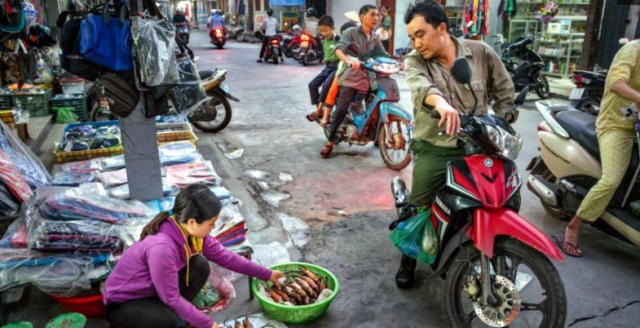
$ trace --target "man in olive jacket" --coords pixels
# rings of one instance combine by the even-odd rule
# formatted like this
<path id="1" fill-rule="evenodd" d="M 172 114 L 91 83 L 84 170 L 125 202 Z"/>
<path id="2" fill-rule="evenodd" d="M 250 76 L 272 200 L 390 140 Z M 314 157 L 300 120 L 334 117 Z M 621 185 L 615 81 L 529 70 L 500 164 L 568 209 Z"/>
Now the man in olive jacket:
<path id="1" fill-rule="evenodd" d="M 474 100 L 472 92 L 466 86 L 458 84 L 451 75 L 450 69 L 456 59 L 462 57 L 468 60 L 473 70 L 471 87 L 479 99 L 475 115 L 487 114 L 487 94 L 490 93 L 495 101 L 493 109 L 498 116 L 504 117 L 511 123 L 517 118 L 517 111 L 506 113 L 513 107 L 515 88 L 508 73 L 495 51 L 483 42 L 468 40 L 457 40 L 448 34 L 447 17 L 443 7 L 433 0 L 420 0 L 408 8 L 405 17 L 408 33 L 415 50 L 406 57 L 406 75 L 414 108 L 415 125 L 414 138 L 411 145 L 414 163 L 410 204 L 418 206 L 425 205 L 430 206 L 437 192 L 445 182 L 447 162 L 464 156 L 464 149 L 454 135 L 460 131 L 460 112 L 468 112 L 473 108 Z M 416 260 L 403 255 L 401 266 L 396 276 L 396 284 L 401 288 L 408 288 L 413 284 Z M 441 117 L 440 121 L 430 116 L 432 110 L 437 111 Z M 441 127 L 446 134 L 439 135 Z"/>

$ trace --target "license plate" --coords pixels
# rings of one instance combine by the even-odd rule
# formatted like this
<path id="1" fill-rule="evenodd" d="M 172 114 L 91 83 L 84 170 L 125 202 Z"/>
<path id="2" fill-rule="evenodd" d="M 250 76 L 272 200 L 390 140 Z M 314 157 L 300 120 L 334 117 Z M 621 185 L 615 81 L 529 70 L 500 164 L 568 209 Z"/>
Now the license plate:
<path id="1" fill-rule="evenodd" d="M 585 89 L 583 88 L 574 88 L 571 93 L 569 97 L 569 100 L 579 100 L 581 99 Z"/>
<path id="2" fill-rule="evenodd" d="M 220 87 L 225 93 L 230 94 L 230 87 L 224 83 L 221 83 Z"/>

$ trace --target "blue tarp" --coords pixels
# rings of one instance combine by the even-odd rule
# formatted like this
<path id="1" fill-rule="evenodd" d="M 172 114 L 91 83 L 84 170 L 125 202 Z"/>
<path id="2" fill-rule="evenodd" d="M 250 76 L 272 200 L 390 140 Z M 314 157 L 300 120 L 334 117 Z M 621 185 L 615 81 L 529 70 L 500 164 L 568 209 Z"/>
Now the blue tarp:
<path id="1" fill-rule="evenodd" d="M 305 1 L 303 0 L 269 0 L 269 6 L 301 6 L 305 5 Z"/>

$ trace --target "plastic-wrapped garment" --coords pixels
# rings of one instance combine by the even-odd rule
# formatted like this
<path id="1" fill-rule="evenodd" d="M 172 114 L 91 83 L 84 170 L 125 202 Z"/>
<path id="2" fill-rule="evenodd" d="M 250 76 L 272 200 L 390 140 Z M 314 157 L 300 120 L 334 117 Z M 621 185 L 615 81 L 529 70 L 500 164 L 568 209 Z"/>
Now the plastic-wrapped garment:
<path id="1" fill-rule="evenodd" d="M 13 162 L 4 151 L 0 150 L 0 181 L 2 181 L 10 192 L 15 196 L 17 200 L 21 203 L 33 195 L 33 192 L 26 181 L 16 168 Z"/>
<path id="2" fill-rule="evenodd" d="M 118 155 L 116 156 L 109 157 L 103 158 L 101 159 L 102 165 L 102 170 L 105 171 L 118 170 L 126 167 L 126 165 L 124 155 Z"/>
<path id="3" fill-rule="evenodd" d="M 3 237 L 0 241 L 0 248 L 27 248 L 27 232 L 24 219 L 20 218 L 13 221 L 9 226 Z"/>
<path id="4" fill-rule="evenodd" d="M 57 195 L 64 194 L 64 192 L 70 189 L 69 187 L 47 186 L 37 189 L 35 195 L 21 205 L 20 211 L 19 218 L 25 222 L 25 226 L 29 229 L 29 228 L 35 221 L 40 219 L 41 213 L 40 208 L 45 201 L 50 197 Z"/>
<path id="5" fill-rule="evenodd" d="M 114 198 L 126 200 L 130 199 L 129 186 L 127 185 L 121 185 L 121 186 L 113 188 L 109 190 L 109 196 Z M 164 178 L 162 182 L 163 190 L 163 197 L 175 196 L 180 190 L 180 188 L 172 185 L 167 182 Z"/>
<path id="6" fill-rule="evenodd" d="M 6 187 L 4 183 L 0 182 L 0 216 L 8 218 L 13 218 L 18 216 L 18 212 L 20 207 L 20 202 Z"/>
<path id="7" fill-rule="evenodd" d="M 122 249 L 122 243 L 120 239 L 120 232 L 118 226 L 106 223 L 84 220 L 68 221 L 64 222 L 49 220 L 41 217 L 40 219 L 35 221 L 28 231 L 28 244 L 30 249 L 43 252 L 66 252 L 89 253 L 110 253 Z"/>
<path id="8" fill-rule="evenodd" d="M 158 200 L 149 201 L 145 202 L 145 204 L 148 208 L 149 207 L 152 213 L 152 216 L 154 216 L 160 213 L 160 212 L 172 210 L 175 203 L 175 197 L 168 197 Z"/>
<path id="9" fill-rule="evenodd" d="M 59 254 L 54 255 L 35 252 L 25 249 L 0 249 L 0 291 L 24 284 L 33 284 L 45 293 L 68 297 L 72 297 L 83 291 L 91 288 L 89 275 L 93 270 L 94 266 L 105 263 L 109 256 L 101 255 L 93 257 L 87 256 L 67 256 Z"/>
<path id="10" fill-rule="evenodd" d="M 166 20 L 158 20 L 135 17 L 132 20 L 132 36 L 134 43 L 134 50 L 140 63 L 139 68 L 141 80 L 148 86 L 157 86 L 167 84 L 174 84 L 180 81 L 176 65 L 175 52 L 177 45 L 175 39 L 175 29 L 173 25 Z"/>
<path id="11" fill-rule="evenodd" d="M 0 126 L 2 130 L 0 137 L 0 147 L 13 162 L 18 172 L 22 175 L 24 179 L 34 190 L 50 183 L 51 177 L 46 169 L 40 160 L 3 122 L 0 122 Z"/>
<path id="12" fill-rule="evenodd" d="M 107 187 L 111 187 L 118 186 L 125 184 L 128 182 L 126 169 L 122 169 L 114 171 L 103 172 L 98 175 L 99 180 Z M 115 197 L 121 199 L 121 197 Z"/>
<path id="13" fill-rule="evenodd" d="M 74 173 L 58 172 L 54 174 L 53 179 L 51 184 L 55 186 L 68 186 L 73 187 L 78 186 L 82 184 L 95 182 L 97 178 L 97 172 L 79 173 Z"/>
<path id="14" fill-rule="evenodd" d="M 57 171 L 71 173 L 85 173 L 98 171 L 102 171 L 102 163 L 100 159 L 92 159 L 90 160 L 80 161 L 76 162 L 72 162 L 63 164 L 57 167 Z"/>
<path id="15" fill-rule="evenodd" d="M 106 125 L 102 125 L 98 126 L 89 124 L 83 125 L 79 125 L 69 128 L 66 130 L 63 138 L 63 142 L 74 141 L 89 141 L 94 140 L 98 138 L 102 138 L 119 137 L 121 133 L 120 128 L 117 121 L 111 121 Z"/>
<path id="16" fill-rule="evenodd" d="M 171 166 L 165 168 L 166 176 L 168 183 L 172 185 L 179 186 L 180 188 L 184 188 L 191 184 L 200 183 L 215 185 L 218 185 L 221 181 L 220 177 L 216 174 L 210 161 L 209 161 L 195 163 Z"/>
<path id="17" fill-rule="evenodd" d="M 176 142 L 172 142 L 163 144 L 158 147 L 159 151 L 160 161 L 163 166 L 169 166 L 181 164 L 194 163 L 199 161 L 203 158 L 198 152 L 196 146 L 192 143 L 188 141 L 180 141 Z"/>
<path id="18" fill-rule="evenodd" d="M 169 95 L 176 110 L 181 117 L 185 117 L 202 104 L 208 98 L 203 87 L 196 67 L 192 60 L 187 56 L 182 57 L 177 59 L 177 66 L 180 77 L 180 83 L 169 92 Z"/>
<path id="19" fill-rule="evenodd" d="M 220 200 L 230 199 L 232 197 L 232 193 L 227 189 L 225 187 L 219 186 L 214 186 L 216 187 L 211 187 L 209 188 L 217 197 Z"/>
<path id="20" fill-rule="evenodd" d="M 124 224 L 128 220 L 139 218 L 145 218 L 149 216 L 149 210 L 143 203 L 135 201 L 127 202 L 100 195 L 93 194 L 85 192 L 78 188 L 67 190 L 64 194 L 53 196 L 48 198 L 41 207 L 42 212 L 48 217 L 60 220 L 92 220 L 101 221 L 109 223 Z"/>

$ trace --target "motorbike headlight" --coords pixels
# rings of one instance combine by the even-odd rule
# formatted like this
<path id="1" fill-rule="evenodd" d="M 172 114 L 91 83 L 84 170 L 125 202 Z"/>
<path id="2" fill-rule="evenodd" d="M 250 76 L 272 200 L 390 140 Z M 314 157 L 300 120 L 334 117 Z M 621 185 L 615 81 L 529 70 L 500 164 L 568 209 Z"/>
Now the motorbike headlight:
<path id="1" fill-rule="evenodd" d="M 498 151 L 498 155 L 500 155 L 511 160 L 515 160 L 519 154 L 522 144 L 522 139 L 519 134 L 513 135 L 508 131 L 501 127 L 496 128 L 485 124 L 484 128 L 485 134 L 490 141 L 491 141 Z"/>
<path id="2" fill-rule="evenodd" d="M 382 64 L 372 66 L 374 67 L 372 68 L 378 72 L 391 75 L 397 73 L 400 69 L 399 65 L 393 64 L 384 63 Z"/>

